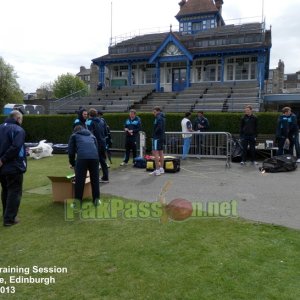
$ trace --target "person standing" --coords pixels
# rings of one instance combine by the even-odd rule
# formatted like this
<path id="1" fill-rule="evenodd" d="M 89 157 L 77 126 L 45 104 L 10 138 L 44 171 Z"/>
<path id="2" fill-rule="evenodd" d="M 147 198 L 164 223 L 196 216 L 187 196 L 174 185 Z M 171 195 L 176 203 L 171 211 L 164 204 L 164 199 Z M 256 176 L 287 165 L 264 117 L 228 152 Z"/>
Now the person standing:
<path id="1" fill-rule="evenodd" d="M 246 163 L 247 154 L 248 146 L 249 145 L 251 164 L 255 165 L 259 164 L 255 161 L 255 149 L 258 125 L 257 118 L 253 113 L 252 108 L 252 106 L 248 105 L 244 108 L 245 113 L 246 114 L 242 117 L 240 127 L 240 136 L 243 149 L 243 151 L 241 165 L 245 165 Z"/>
<path id="2" fill-rule="evenodd" d="M 22 196 L 23 179 L 23 175 L 26 171 L 27 167 L 26 152 L 24 144 L 25 142 L 25 132 L 21 125 L 23 121 L 23 116 L 18 110 L 13 110 L 3 124 L 0 125 L 0 180 L 2 189 L 1 196 L 3 211 L 3 226 L 11 226 L 16 224 L 20 221 L 17 218 L 18 212 Z"/>
<path id="3" fill-rule="evenodd" d="M 88 113 L 86 109 L 81 107 L 80 107 L 78 113 L 78 117 L 74 120 L 73 127 L 74 130 L 75 126 L 79 125 L 83 127 L 83 128 L 87 128 L 86 123 L 86 121 L 88 117 Z"/>
<path id="4" fill-rule="evenodd" d="M 129 159 L 130 155 L 130 151 L 132 151 L 133 158 L 133 162 L 137 155 L 137 140 L 139 136 L 139 133 L 141 129 L 141 119 L 136 115 L 136 111 L 132 108 L 129 113 L 129 117 L 125 122 L 124 128 L 125 136 L 125 156 L 123 162 L 119 165 L 123 166 L 128 164 Z"/>
<path id="5" fill-rule="evenodd" d="M 209 123 L 208 119 L 204 116 L 204 112 L 202 111 L 198 111 L 197 114 L 197 116 L 193 123 L 193 130 L 196 132 L 206 132 L 209 128 Z M 203 141 L 205 140 L 205 136 L 203 136 L 200 134 L 196 134 L 195 137 L 195 141 L 197 149 L 197 153 L 201 154 L 199 155 L 203 154 L 203 150 L 202 152 L 201 149 L 203 145 Z"/>
<path id="6" fill-rule="evenodd" d="M 98 145 L 99 160 L 101 167 L 103 175 L 100 180 L 101 183 L 109 183 L 109 176 L 108 167 L 106 163 L 106 145 L 107 129 L 107 125 L 103 118 L 98 117 L 98 113 L 96 109 L 92 108 L 89 111 L 89 117 L 87 121 L 86 120 L 87 129 L 96 137 Z"/>
<path id="7" fill-rule="evenodd" d="M 188 155 L 192 138 L 192 134 L 188 132 L 193 132 L 192 125 L 191 120 L 190 122 L 191 114 L 190 112 L 186 112 L 184 117 L 181 122 L 183 143 L 183 150 L 182 159 L 185 160 L 187 155 Z"/>
<path id="8" fill-rule="evenodd" d="M 277 155 L 282 155 L 285 153 L 293 155 L 293 149 L 295 145 L 297 157 L 299 152 L 298 132 L 299 130 L 296 115 L 292 113 L 290 107 L 284 107 L 282 110 L 282 115 L 278 119 L 276 133 L 276 137 L 278 141 L 278 148 Z M 297 162 L 300 162 L 300 161 L 298 156 Z"/>
<path id="9" fill-rule="evenodd" d="M 98 146 L 97 141 L 94 135 L 88 130 L 79 125 L 74 127 L 73 134 L 69 137 L 68 150 L 68 154 L 70 166 L 71 168 L 75 168 L 75 193 L 74 198 L 82 203 L 82 201 L 87 173 L 89 171 L 91 183 L 92 191 L 93 202 L 96 207 L 100 201 L 99 174 L 99 159 Z"/>
<path id="10" fill-rule="evenodd" d="M 156 106 L 153 110 L 153 113 L 155 117 L 154 124 L 153 136 L 152 145 L 152 153 L 154 157 L 155 161 L 155 170 L 149 174 L 151 175 L 158 176 L 165 173 L 164 170 L 164 156 L 163 149 L 165 141 L 165 116 L 161 111 L 160 107 Z"/>

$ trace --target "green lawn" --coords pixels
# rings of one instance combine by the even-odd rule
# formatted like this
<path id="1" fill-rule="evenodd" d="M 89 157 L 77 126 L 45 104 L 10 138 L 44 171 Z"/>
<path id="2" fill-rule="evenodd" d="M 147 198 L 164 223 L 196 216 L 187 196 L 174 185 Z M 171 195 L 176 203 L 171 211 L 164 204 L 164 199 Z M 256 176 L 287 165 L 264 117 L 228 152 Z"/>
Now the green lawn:
<path id="1" fill-rule="evenodd" d="M 29 160 L 29 167 L 25 177 L 24 192 L 19 215 L 21 223 L 10 228 L 0 227 L 0 268 L 9 267 L 67 267 L 67 274 L 33 274 L 32 269 L 30 274 L 0 274 L 7 282 L 6 288 L 13 284 L 8 284 L 9 276 L 16 275 L 38 277 L 55 277 L 55 284 L 14 284 L 16 291 L 15 295 L 4 293 L 0 286 L 0 299 L 173 299 L 281 299 L 300 299 L 300 262 L 299 258 L 300 244 L 300 232 L 282 227 L 255 223 L 237 219 L 212 219 L 206 218 L 192 219 L 182 222 L 159 223 L 157 219 L 149 220 L 125 220 L 121 217 L 115 220 L 101 221 L 83 221 L 76 218 L 74 221 L 65 221 L 63 204 L 53 204 L 47 188 L 50 182 L 46 175 L 66 175 L 72 173 L 68 167 L 67 157 L 63 154 L 37 161 Z M 119 165 L 120 159 L 114 159 L 113 167 Z M 108 201 L 110 196 L 102 196 L 104 201 Z M 37 189 L 37 193 L 32 193 L 32 189 Z"/>

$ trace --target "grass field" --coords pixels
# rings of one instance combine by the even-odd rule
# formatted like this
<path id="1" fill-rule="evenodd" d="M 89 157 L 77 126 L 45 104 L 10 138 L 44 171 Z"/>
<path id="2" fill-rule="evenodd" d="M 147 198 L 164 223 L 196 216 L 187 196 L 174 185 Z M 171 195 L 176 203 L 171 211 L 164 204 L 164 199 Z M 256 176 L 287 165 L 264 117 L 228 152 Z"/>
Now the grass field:
<path id="1" fill-rule="evenodd" d="M 28 170 L 25 176 L 24 193 L 19 215 L 21 223 L 10 228 L 0 227 L 0 268 L 17 267 L 30 268 L 30 275 L 0 273 L 0 283 L 3 277 L 7 285 L 0 284 L 0 299 L 173 299 L 296 299 L 300 299 L 300 237 L 299 231 L 281 227 L 249 222 L 237 219 L 211 219 L 207 218 L 191 219 L 184 222 L 170 222 L 162 225 L 157 219 L 142 220 L 138 219 L 129 221 L 120 217 L 115 220 L 101 221 L 84 221 L 77 219 L 73 221 L 64 221 L 64 205 L 52 203 L 47 175 L 66 175 L 71 173 L 65 154 L 36 161 L 30 160 Z M 56 282 L 48 285 L 42 284 L 9 283 L 9 276 L 45 278 L 52 276 Z M 34 266 L 46 268 L 54 267 L 67 268 L 67 274 L 34 273 Z M 15 294 L 8 294 L 8 287 L 15 286 Z M 111 196 L 102 196 L 103 201 L 108 201 Z M 114 167 L 120 162 L 116 159 Z"/>

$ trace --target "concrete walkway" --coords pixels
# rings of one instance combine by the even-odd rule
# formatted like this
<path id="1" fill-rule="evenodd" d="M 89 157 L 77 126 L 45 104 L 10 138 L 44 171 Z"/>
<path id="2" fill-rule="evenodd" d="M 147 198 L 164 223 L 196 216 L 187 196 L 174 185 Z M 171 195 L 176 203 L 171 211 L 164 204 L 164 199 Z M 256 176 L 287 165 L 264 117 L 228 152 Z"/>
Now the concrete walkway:
<path id="1" fill-rule="evenodd" d="M 207 203 L 212 201 L 219 202 L 237 200 L 237 208 L 238 216 L 246 219 L 285 226 L 297 229 L 300 229 L 300 169 L 292 172 L 276 173 L 267 173 L 263 174 L 259 171 L 258 166 L 240 166 L 240 164 L 232 163 L 231 168 L 225 168 L 224 160 L 196 159 L 181 160 L 181 172 L 174 174 L 164 174 L 160 176 L 151 176 L 143 169 L 136 169 L 129 165 L 111 172 L 109 184 L 101 184 L 101 193 L 116 195 L 130 199 L 149 201 L 157 201 L 159 193 L 166 182 L 171 181 L 172 185 L 166 194 L 167 203 L 176 198 L 183 198 L 195 202 Z"/>

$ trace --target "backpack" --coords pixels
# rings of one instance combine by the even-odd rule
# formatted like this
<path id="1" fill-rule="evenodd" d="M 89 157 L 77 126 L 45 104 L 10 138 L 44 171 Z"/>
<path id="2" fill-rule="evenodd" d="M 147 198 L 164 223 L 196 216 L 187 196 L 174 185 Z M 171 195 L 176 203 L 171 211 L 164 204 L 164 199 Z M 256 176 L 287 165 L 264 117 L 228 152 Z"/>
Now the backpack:
<path id="1" fill-rule="evenodd" d="M 133 167 L 140 168 L 146 168 L 146 159 L 142 157 L 136 157 L 134 160 L 134 162 Z"/>
<path id="2" fill-rule="evenodd" d="M 284 154 L 286 155 L 274 156 L 272 157 L 264 160 L 261 169 L 260 167 L 260 171 L 271 172 L 269 173 L 284 172 L 292 171 L 296 170 L 297 166 L 297 158 L 289 154 Z"/>
<path id="3" fill-rule="evenodd" d="M 231 143 L 232 143 L 231 148 L 231 152 L 232 162 L 240 162 L 242 161 L 243 149 L 241 142 L 241 141 L 233 137 Z"/>

